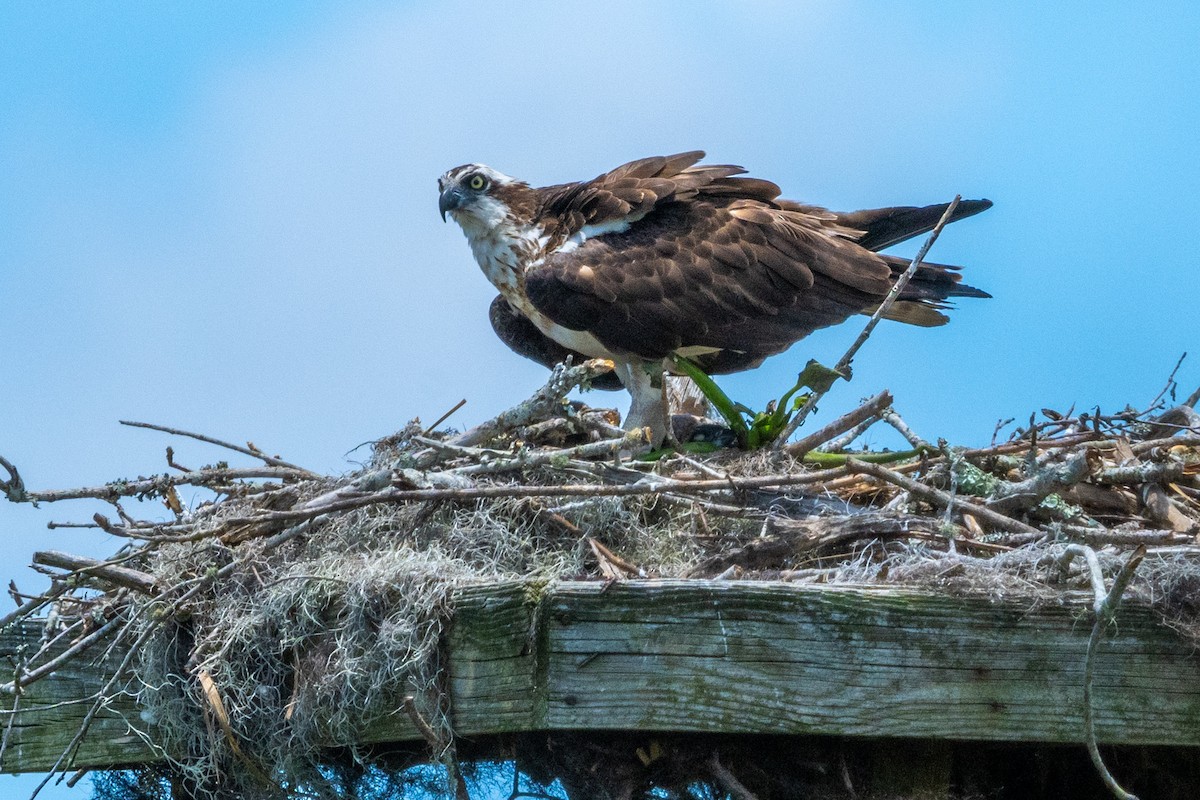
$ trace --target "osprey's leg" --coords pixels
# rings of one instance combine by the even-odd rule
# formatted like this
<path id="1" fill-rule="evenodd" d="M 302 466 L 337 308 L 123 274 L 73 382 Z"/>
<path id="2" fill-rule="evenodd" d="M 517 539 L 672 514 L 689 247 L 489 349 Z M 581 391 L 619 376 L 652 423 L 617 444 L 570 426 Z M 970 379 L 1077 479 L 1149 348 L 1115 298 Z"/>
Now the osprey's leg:
<path id="1" fill-rule="evenodd" d="M 644 362 L 621 361 L 616 363 L 616 371 L 622 382 L 631 394 L 632 402 L 623 427 L 627 430 L 634 430 L 643 427 L 649 427 L 651 431 L 651 443 L 655 448 L 660 445 L 668 434 L 670 421 L 665 401 L 661 366 L 657 364 L 648 365 Z"/>

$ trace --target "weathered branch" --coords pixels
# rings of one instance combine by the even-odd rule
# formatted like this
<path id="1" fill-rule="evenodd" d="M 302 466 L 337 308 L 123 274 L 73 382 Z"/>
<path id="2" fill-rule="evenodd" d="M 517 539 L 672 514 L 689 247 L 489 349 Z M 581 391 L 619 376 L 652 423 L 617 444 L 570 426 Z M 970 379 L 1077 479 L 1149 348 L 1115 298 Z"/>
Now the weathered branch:
<path id="1" fill-rule="evenodd" d="M 795 556 L 820 552 L 856 541 L 868 539 L 889 540 L 901 538 L 936 539 L 944 542 L 951 534 L 959 545 L 997 552 L 1008 551 L 1008 547 L 972 541 L 965 537 L 966 530 L 956 525 L 949 526 L 949 530 L 935 518 L 879 512 L 870 512 L 860 514 L 802 519 L 768 517 L 764 534 L 751 540 L 741 547 L 706 558 L 688 573 L 688 577 L 709 575 L 733 566 L 749 569 L 767 569 Z"/>
<path id="2" fill-rule="evenodd" d="M 32 560 L 34 564 L 66 570 L 77 575 L 95 578 L 116 586 L 124 587 L 150 595 L 157 593 L 158 587 L 154 577 L 147 573 L 132 569 L 108 564 L 98 560 L 56 551 L 41 551 L 34 553 Z"/>
<path id="3" fill-rule="evenodd" d="M 800 457 L 836 436 L 855 427 L 866 420 L 880 415 L 892 402 L 892 395 L 885 390 L 868 400 L 856 409 L 838 418 L 827 425 L 809 435 L 785 446 L 788 453 L 796 457 Z"/>
<path id="4" fill-rule="evenodd" d="M 69 583 L 59 580 L 54 580 L 48 590 L 42 594 L 30 598 L 13 611 L 0 618 L 0 632 L 4 631 L 11 624 L 30 617 L 46 605 L 67 592 L 71 587 Z"/>
<path id="5" fill-rule="evenodd" d="M 1145 547 L 1140 547 L 1131 554 L 1114 580 L 1111 589 L 1106 589 L 1097 555 L 1090 547 L 1071 544 L 1063 555 L 1064 564 L 1073 557 L 1083 557 L 1087 563 L 1094 597 L 1093 608 L 1094 622 L 1088 643 L 1084 669 L 1083 704 L 1086 743 L 1089 755 L 1106 788 L 1119 800 L 1139 800 L 1136 796 L 1124 790 L 1107 769 L 1099 752 L 1096 737 L 1094 711 L 1092 699 L 1095 667 L 1095 656 L 1103 631 L 1112 620 L 1119 606 L 1122 595 L 1145 554 Z"/>
<path id="6" fill-rule="evenodd" d="M 468 446 L 487 441 L 500 433 L 538 421 L 561 412 L 567 394 L 573 389 L 611 370 L 612 363 L 602 359 L 593 359 L 578 365 L 559 364 L 555 367 L 547 383 L 528 399 L 518 405 L 471 429 L 447 440 L 448 444 Z"/>
<path id="7" fill-rule="evenodd" d="M 1147 438 L 1156 438 L 1167 437 L 1184 430 L 1200 433 L 1200 413 L 1190 406 L 1185 404 L 1171 408 L 1153 420 L 1147 430 Z"/>
<path id="8" fill-rule="evenodd" d="M 414 437 L 414 441 L 459 456 L 474 459 L 476 463 L 452 470 L 459 475 L 493 474 L 512 470 L 527 469 L 548 464 L 564 463 L 569 460 L 607 457 L 622 451 L 633 451 L 647 447 L 649 443 L 644 430 L 622 431 L 622 438 L 604 440 L 566 448 L 544 448 L 535 450 L 523 449 L 513 452 L 464 447 L 422 437 Z"/>
<path id="9" fill-rule="evenodd" d="M 164 474 L 150 478 L 140 477 L 132 481 L 120 480 L 98 487 L 86 487 L 64 490 L 25 492 L 27 502 L 56 502 L 66 500 L 87 498 L 114 501 L 123 497 L 154 496 L 161 495 L 172 487 L 188 485 L 210 488 L 217 486 L 226 486 L 237 480 L 256 479 L 300 480 L 313 477 L 308 471 L 291 467 L 254 467 L 250 468 L 215 468 L 199 470 L 178 474 Z"/>
<path id="10" fill-rule="evenodd" d="M 1171 530 L 1116 530 L 1105 528 L 1094 528 L 1076 525 L 1061 525 L 1057 529 L 1067 538 L 1094 547 L 1102 547 L 1107 545 L 1122 546 L 1166 546 L 1186 544 L 1194 541 L 1196 537 Z"/>
<path id="11" fill-rule="evenodd" d="M 0 685 L 0 693 L 9 694 L 14 694 L 21 688 L 37 681 L 53 673 L 61 666 L 70 661 L 78 654 L 85 651 L 98 641 L 115 632 L 122 622 L 115 617 L 79 640 L 56 657 L 38 666 L 37 668 L 22 672 L 13 678 L 14 680 Z"/>
<path id="12" fill-rule="evenodd" d="M 128 426 L 148 429 L 191 438 L 207 443 L 215 445 L 256 458 L 269 465 L 280 467 L 301 472 L 311 478 L 320 477 L 318 474 L 283 460 L 277 457 L 268 455 L 255 447 L 246 447 L 197 433 L 155 424 L 134 421 L 120 420 L 120 424 Z"/>
<path id="13" fill-rule="evenodd" d="M 1194 409 L 1200 401 L 1200 387 L 1196 387 L 1198 388 L 1192 392 L 1184 402 L 1183 405 Z"/>
<path id="14" fill-rule="evenodd" d="M 929 443 L 914 432 L 903 419 L 894 408 L 890 407 L 881 412 L 880 418 L 892 427 L 914 448 L 930 447 Z"/>
<path id="15" fill-rule="evenodd" d="M 11 502 L 20 503 L 28 501 L 24 484 L 17 468 L 10 462 L 0 455 L 0 465 L 8 472 L 9 476 L 7 480 L 0 482 L 0 488 Z"/>
<path id="16" fill-rule="evenodd" d="M 1017 533 L 1038 533 L 1037 529 L 987 508 L 951 495 L 943 491 L 912 480 L 894 471 L 880 465 L 866 463 L 855 459 L 850 459 L 846 466 L 850 471 L 869 475 L 897 486 L 914 495 L 930 502 L 939 507 L 968 512 L 978 519 L 1000 530 Z"/>
<path id="17" fill-rule="evenodd" d="M 1033 508 L 1051 494 L 1062 491 L 1073 485 L 1082 481 L 1088 476 L 1090 469 L 1088 452 L 1084 451 L 1061 465 L 1042 468 L 1029 478 L 1018 483 L 998 482 L 996 489 L 995 496 L 986 503 L 987 508 L 1002 514 L 1008 514 Z"/>
<path id="18" fill-rule="evenodd" d="M 449 781 L 454 788 L 455 800 L 470 800 L 468 789 L 455 755 L 452 752 L 448 753 L 446 744 L 417 708 L 414 695 L 406 695 L 403 700 L 403 707 L 410 720 L 424 739 L 435 756 L 442 759 L 447 770 Z"/>
<path id="19" fill-rule="evenodd" d="M 1179 446 L 1194 447 L 1200 446 L 1200 433 L 1196 434 L 1168 436 L 1163 438 L 1143 441 L 1132 445 L 1132 449 L 1135 455 L 1141 456 L 1159 449 Z"/>
<path id="20" fill-rule="evenodd" d="M 1184 472 L 1184 465 L 1181 461 L 1169 461 L 1138 464 L 1108 468 L 1098 471 L 1093 478 L 1096 483 L 1112 485 L 1138 485 L 1146 483 L 1153 483 L 1177 481 L 1181 478 Z"/>
<path id="21" fill-rule="evenodd" d="M 320 505 L 308 506 L 298 509 L 264 511 L 256 515 L 231 518 L 223 521 L 225 527 L 238 527 L 267 522 L 294 522 L 306 520 L 325 514 L 378 504 L 420 501 L 452 500 L 459 501 L 493 498 L 551 497 L 617 497 L 672 493 L 684 495 L 783 487 L 820 483 L 830 476 L 822 472 L 801 473 L 691 481 L 650 475 L 628 484 L 497 485 L 450 488 L 407 489 L 395 488 L 377 492 L 333 499 Z"/>
<path id="22" fill-rule="evenodd" d="M 836 437 L 825 444 L 822 448 L 823 451 L 831 454 L 840 453 L 844 451 L 854 442 L 875 424 L 881 420 L 877 417 L 873 417 L 865 420 L 854 427 L 842 435 Z"/>

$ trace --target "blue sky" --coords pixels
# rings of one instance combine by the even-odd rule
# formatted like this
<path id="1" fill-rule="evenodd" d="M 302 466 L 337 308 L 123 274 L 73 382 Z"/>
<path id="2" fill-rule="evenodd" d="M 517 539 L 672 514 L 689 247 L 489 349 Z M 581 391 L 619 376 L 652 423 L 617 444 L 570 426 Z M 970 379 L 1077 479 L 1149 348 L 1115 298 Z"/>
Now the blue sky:
<path id="1" fill-rule="evenodd" d="M 455 424 L 472 424 L 521 399 L 542 382 L 542 369 L 509 353 L 491 334 L 485 311 L 493 294 L 456 229 L 437 218 L 435 178 L 448 167 L 478 160 L 539 185 L 589 177 L 632 158 L 698 148 L 780 183 L 788 197 L 844 209 L 989 196 L 996 208 L 946 231 L 930 259 L 967 265 L 967 278 L 996 299 L 962 302 L 949 326 L 930 331 L 883 324 L 856 360 L 854 382 L 837 387 L 820 409 L 826 420 L 884 387 L 919 434 L 963 444 L 986 443 L 996 421 L 1048 407 L 1144 405 L 1157 393 L 1181 352 L 1194 351 L 1179 373 L 1185 395 L 1200 382 L 1196 265 L 1190 231 L 1200 212 L 1200 61 L 1194 54 L 1200 7 L 1193 4 L 679 3 L 348 4 L 5 3 L 0 12 L 0 453 L 19 465 L 31 489 L 91 484 L 164 469 L 163 447 L 171 442 L 184 463 L 210 463 L 226 453 L 116 425 L 119 418 L 147 420 L 257 444 L 312 469 L 353 469 L 346 452 L 419 416 L 429 422 L 465 396 Z M 49 519 L 87 519 L 97 508 L 0 506 L 0 564 L 26 588 L 38 583 L 23 567 L 34 549 L 48 547 L 104 554 L 118 543 L 44 528 Z M 833 363 L 859 330 L 853 324 L 815 335 L 754 372 L 721 380 L 732 396 L 759 404 L 787 387 L 808 357 Z M 596 402 L 625 406 L 624 396 L 600 394 Z M 2 778 L 0 787 L 25 787 L 29 779 Z"/>

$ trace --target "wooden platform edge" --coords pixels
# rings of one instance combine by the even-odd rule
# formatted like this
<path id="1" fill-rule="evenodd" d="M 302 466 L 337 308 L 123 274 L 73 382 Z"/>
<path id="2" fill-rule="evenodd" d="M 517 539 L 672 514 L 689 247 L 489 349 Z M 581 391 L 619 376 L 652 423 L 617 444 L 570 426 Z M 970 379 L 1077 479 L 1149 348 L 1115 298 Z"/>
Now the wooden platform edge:
<path id="1" fill-rule="evenodd" d="M 1011 604 L 896 588 L 795 585 L 778 581 L 681 581 L 511 583 L 464 588 L 456 593 L 455 616 L 447 636 L 454 722 L 458 736 L 471 737 L 545 730 L 638 730 L 1067 743 L 1083 742 L 1082 677 L 1090 620 L 1083 595 L 1066 604 Z M 1200 653 L 1157 620 L 1153 611 L 1127 604 L 1098 650 L 1094 692 L 1098 738 L 1103 744 L 1200 746 Z M 89 705 L 64 702 L 94 694 L 104 678 L 98 665 L 70 664 L 22 695 L 18 714 L 0 713 L 0 735 L 7 739 L 0 772 L 31 772 L 49 769 L 79 726 Z M 150 727 L 129 695 L 113 699 L 94 722 L 71 767 L 96 768 L 153 761 Z M 365 742 L 408 741 L 420 738 L 404 714 L 385 709 L 366 729 Z M 37 648 L 41 627 L 27 623 L 0 635 L 0 671 L 25 648 Z M 12 695 L 0 699 L 11 710 Z"/>

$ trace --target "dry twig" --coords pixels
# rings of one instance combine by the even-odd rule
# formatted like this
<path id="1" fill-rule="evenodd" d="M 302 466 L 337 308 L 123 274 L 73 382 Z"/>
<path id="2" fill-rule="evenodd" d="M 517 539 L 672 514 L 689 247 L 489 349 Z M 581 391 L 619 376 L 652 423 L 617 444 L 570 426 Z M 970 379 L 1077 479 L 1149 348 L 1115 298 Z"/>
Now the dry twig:
<path id="1" fill-rule="evenodd" d="M 957 194 L 950 203 L 921 248 L 868 321 L 863 330 L 845 353 L 833 367 L 833 371 L 847 374 L 854 358 L 880 321 L 898 298 L 918 269 L 926 255 L 955 211 L 962 197 Z M 826 392 L 814 391 L 780 434 L 775 443 L 775 448 L 782 448 L 816 406 Z"/>
<path id="2" fill-rule="evenodd" d="M 148 429 L 191 438 L 254 457 L 269 465 L 280 467 L 304 473 L 307 478 L 319 478 L 318 474 L 273 456 L 268 455 L 257 448 L 242 446 L 208 436 L 179 429 L 148 423 L 134 421 L 120 420 L 120 424 L 128 426 Z"/>
<path id="3" fill-rule="evenodd" d="M 34 553 L 33 563 L 49 567 L 66 570 L 74 576 L 89 577 L 114 586 L 129 588 L 150 595 L 157 594 L 158 588 L 154 576 L 140 571 L 113 565 L 98 560 L 56 551 L 41 551 Z"/>
<path id="4" fill-rule="evenodd" d="M 449 444 L 465 446 L 474 445 L 488 440 L 500 433 L 538 421 L 561 412 L 565 404 L 564 398 L 573 389 L 612 369 L 612 363 L 601 359 L 593 359 L 578 365 L 560 364 L 553 369 L 550 378 L 544 386 L 524 402 L 473 428 L 448 440 Z"/>
<path id="5" fill-rule="evenodd" d="M 1083 557 L 1087 563 L 1094 596 L 1093 608 L 1094 624 L 1089 638 L 1085 660 L 1083 696 L 1085 733 L 1088 752 L 1093 764 L 1109 792 L 1119 800 L 1139 800 L 1136 796 L 1124 790 L 1107 769 L 1098 748 L 1095 729 L 1094 709 L 1092 701 L 1096 651 L 1104 629 L 1113 621 L 1123 593 L 1145 555 L 1145 546 L 1140 546 L 1130 555 L 1113 581 L 1111 589 L 1106 588 L 1098 558 L 1091 548 L 1078 545 L 1070 545 L 1064 555 L 1064 563 L 1075 557 Z"/>
<path id="6" fill-rule="evenodd" d="M 896 485 L 913 495 L 926 500 L 942 508 L 950 508 L 971 513 L 975 517 L 997 529 L 1017 533 L 1038 533 L 1037 529 L 985 507 L 954 497 L 943 491 L 911 480 L 894 471 L 880 465 L 866 463 L 855 459 L 850 459 L 847 463 L 847 467 L 850 471 L 866 474 Z"/>
<path id="7" fill-rule="evenodd" d="M 800 457 L 836 436 L 856 427 L 867 420 L 879 417 L 883 410 L 892 404 L 892 395 L 885 390 L 866 401 L 856 409 L 842 416 L 809 435 L 787 445 L 784 449 L 793 456 Z"/>

